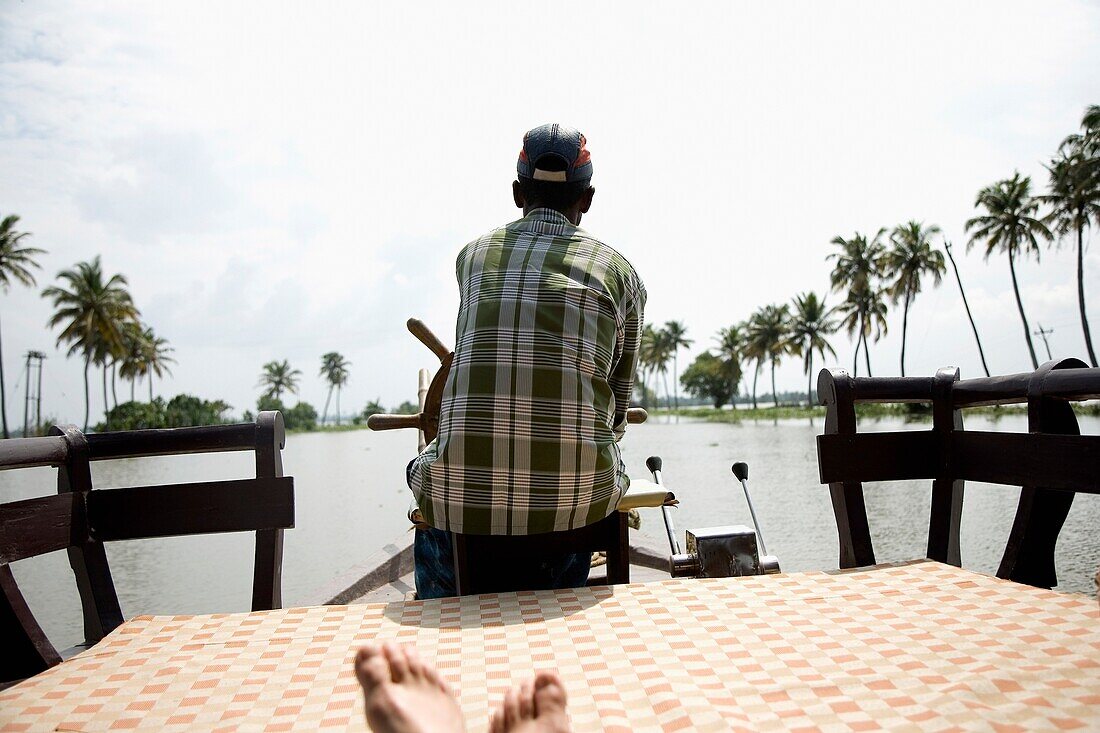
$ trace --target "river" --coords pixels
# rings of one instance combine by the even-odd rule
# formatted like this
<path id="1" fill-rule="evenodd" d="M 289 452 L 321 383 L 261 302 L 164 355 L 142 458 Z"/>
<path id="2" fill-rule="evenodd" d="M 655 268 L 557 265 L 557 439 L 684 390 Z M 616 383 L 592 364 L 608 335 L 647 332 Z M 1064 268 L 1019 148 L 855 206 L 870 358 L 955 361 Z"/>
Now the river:
<path id="1" fill-rule="evenodd" d="M 821 430 L 821 420 L 746 421 L 730 424 L 652 419 L 648 424 L 631 426 L 621 447 L 631 475 L 646 475 L 644 463 L 648 455 L 663 456 L 665 482 L 683 502 L 673 513 L 682 540 L 683 529 L 728 524 L 751 524 L 745 500 L 729 468 L 734 461 L 749 462 L 752 496 L 769 550 L 778 556 L 785 572 L 838 567 L 837 535 L 827 488 L 818 483 L 815 437 Z M 286 531 L 283 580 L 284 606 L 321 603 L 375 551 L 409 531 L 405 514 L 411 497 L 404 483 L 404 468 L 416 445 L 411 431 L 376 433 L 365 431 L 289 435 L 283 457 L 286 474 L 295 478 L 296 528 Z M 133 541 L 106 545 L 124 615 L 245 611 L 250 607 L 253 534 L 235 534 Z M 912 481 L 865 485 L 867 509 L 878 562 L 888 562 L 924 556 L 931 482 Z M 12 569 L 33 611 L 56 646 L 64 649 L 82 640 L 79 601 L 65 552 L 16 562 Z M 253 466 L 251 454 L 221 454 L 97 462 L 92 475 L 98 488 L 250 477 Z M 1019 492 L 1017 488 L 970 483 L 966 487 L 961 544 L 964 568 L 994 574 L 1012 523 Z M 1061 535 L 1056 555 L 1061 591 L 1093 593 L 1092 577 L 1100 563 L 1100 546 L 1095 535 L 1100 523 L 1100 496 L 1078 495 Z M 0 501 L 46 495 L 55 491 L 54 469 L 29 469 L 0 473 Z M 1026 417 L 1011 414 L 995 421 L 983 416 L 966 417 L 966 428 L 977 430 L 1026 431 Z M 664 543 L 664 528 L 658 509 L 643 510 L 642 533 Z M 886 419 L 864 421 L 862 430 L 928 429 L 926 424 Z M 1100 433 L 1100 417 L 1080 418 L 1082 433 Z"/>

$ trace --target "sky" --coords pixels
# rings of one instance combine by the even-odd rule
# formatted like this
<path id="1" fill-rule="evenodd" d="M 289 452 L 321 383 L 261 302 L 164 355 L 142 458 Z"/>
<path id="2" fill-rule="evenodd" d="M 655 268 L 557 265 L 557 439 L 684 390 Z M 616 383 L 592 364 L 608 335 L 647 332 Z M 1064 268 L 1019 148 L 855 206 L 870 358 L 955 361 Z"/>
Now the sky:
<path id="1" fill-rule="evenodd" d="M 952 243 L 992 372 L 1023 372 L 1031 366 L 1004 256 L 967 252 L 964 228 L 979 189 L 1018 170 L 1041 192 L 1047 180 L 1043 164 L 1100 95 L 1100 4 L 1095 2 L 665 3 L 555 3 L 553 15 L 520 3 L 71 3 L 0 0 L 0 216 L 17 213 L 28 244 L 45 249 L 35 289 L 17 285 L 0 295 L 0 320 L 10 425 L 22 425 L 23 353 L 44 350 L 43 416 L 79 424 L 83 414 L 82 362 L 56 347 L 49 302 L 39 296 L 61 270 L 100 254 L 106 272 L 125 274 L 143 319 L 174 347 L 172 375 L 154 384 L 160 396 L 184 392 L 229 401 L 235 415 L 255 406 L 262 364 L 283 358 L 302 371 L 299 397 L 321 408 L 327 389 L 318 374 L 321 353 L 339 350 L 353 363 L 341 406 L 348 415 L 376 397 L 389 406 L 415 397 L 417 368 L 434 366 L 434 357 L 404 330 L 407 317 L 421 317 L 450 345 L 457 305 L 453 259 L 464 243 L 519 216 L 509 193 L 523 131 L 551 120 L 573 125 L 586 135 L 594 166 L 595 202 L 582 225 L 633 262 L 648 290 L 647 321 L 683 320 L 694 343 L 678 358 L 681 368 L 714 343 L 717 330 L 804 291 L 828 292 L 830 239 L 916 220 L 938 225 Z M 928 282 L 910 310 L 906 372 L 918 375 L 957 365 L 965 378 L 983 373 L 951 270 L 938 289 Z M 1053 356 L 1085 356 L 1077 305 L 1074 243 L 1068 242 L 1016 267 L 1030 326 L 1050 328 Z M 901 308 L 870 355 L 875 376 L 899 373 Z M 1085 251 L 1087 309 L 1100 344 L 1100 246 Z M 779 391 L 806 388 L 803 364 L 792 358 L 776 371 Z M 851 367 L 853 342 L 838 332 L 829 366 Z M 93 382 L 92 422 L 103 412 L 99 382 Z"/>

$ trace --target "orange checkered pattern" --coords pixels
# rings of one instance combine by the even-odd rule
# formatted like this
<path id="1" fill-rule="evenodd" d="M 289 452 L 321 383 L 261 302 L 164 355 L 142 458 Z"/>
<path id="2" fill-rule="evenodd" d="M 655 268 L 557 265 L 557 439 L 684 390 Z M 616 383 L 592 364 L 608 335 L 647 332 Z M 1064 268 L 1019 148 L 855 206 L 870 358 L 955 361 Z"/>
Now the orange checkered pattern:
<path id="1" fill-rule="evenodd" d="M 834 731 L 893 729 L 1100 730 L 1100 612 L 1094 599 L 1029 588 L 930 561 L 861 571 L 709 580 L 677 580 L 628 586 L 521 593 L 381 605 L 298 608 L 261 613 L 184 617 L 141 617 L 127 623 L 93 649 L 0 694 L 1 730 L 364 730 L 362 701 L 351 667 L 355 649 L 364 642 L 390 639 L 415 646 L 455 687 L 470 730 L 485 730 L 491 709 L 507 689 L 540 669 L 557 669 L 568 687 L 572 720 L 577 731 L 824 729 Z"/>

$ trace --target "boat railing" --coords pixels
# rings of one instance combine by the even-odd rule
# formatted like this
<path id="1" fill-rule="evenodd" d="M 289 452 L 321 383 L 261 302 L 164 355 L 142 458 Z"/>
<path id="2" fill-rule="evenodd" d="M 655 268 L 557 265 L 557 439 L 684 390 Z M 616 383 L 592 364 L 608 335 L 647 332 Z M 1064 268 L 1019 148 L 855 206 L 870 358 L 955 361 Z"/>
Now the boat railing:
<path id="1" fill-rule="evenodd" d="M 0 440 L 0 470 L 50 466 L 57 468 L 57 494 L 0 504 L 0 645 L 13 651 L 0 662 L 0 681 L 29 675 L 58 663 L 61 657 L 44 635 L 15 582 L 9 563 L 58 550 L 67 550 L 82 605 L 86 648 L 97 642 L 124 621 L 104 547 L 108 541 L 227 532 L 256 531 L 252 611 L 280 608 L 283 530 L 294 526 L 293 478 L 283 476 L 281 453 L 286 441 L 283 420 L 278 411 L 261 412 L 254 423 L 103 433 L 86 435 L 74 426 L 54 426 L 47 437 Z M 101 460 L 218 452 L 251 450 L 255 455 L 255 478 L 179 484 L 94 488 L 90 463 Z"/>
<path id="2" fill-rule="evenodd" d="M 876 564 L 862 488 L 865 481 L 932 479 L 932 492 L 927 557 L 960 566 L 959 536 L 965 480 L 1022 487 L 1014 523 L 996 575 L 1047 589 L 1057 584 L 1053 549 L 1076 492 L 1100 494 L 1100 436 L 1081 436 L 1071 402 L 1100 398 L 1100 369 L 1089 367 L 1075 358 L 1048 362 L 1033 372 L 961 381 L 957 367 L 942 368 L 932 377 L 860 378 L 841 370 L 821 370 L 818 381 L 819 401 L 827 407 L 824 434 L 817 437 L 820 481 L 829 485 L 839 536 L 841 569 Z M 932 429 L 859 433 L 855 405 L 866 402 L 931 403 Z M 972 406 L 1027 404 L 1028 433 L 969 431 L 963 428 L 963 410 Z"/>

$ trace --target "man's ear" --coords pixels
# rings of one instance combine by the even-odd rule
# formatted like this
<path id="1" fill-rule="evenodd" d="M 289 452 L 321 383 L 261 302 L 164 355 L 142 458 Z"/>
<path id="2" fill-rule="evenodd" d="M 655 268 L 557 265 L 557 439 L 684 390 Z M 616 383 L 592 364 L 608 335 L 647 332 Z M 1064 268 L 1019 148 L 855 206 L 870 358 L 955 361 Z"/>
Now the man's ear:
<path id="1" fill-rule="evenodd" d="M 512 183 L 513 196 L 515 205 L 520 209 L 524 209 L 526 202 L 519 181 L 517 180 Z"/>
<path id="2" fill-rule="evenodd" d="M 595 191 L 594 187 L 589 186 L 582 195 L 579 202 L 579 211 L 583 214 L 588 212 L 591 206 Z"/>

